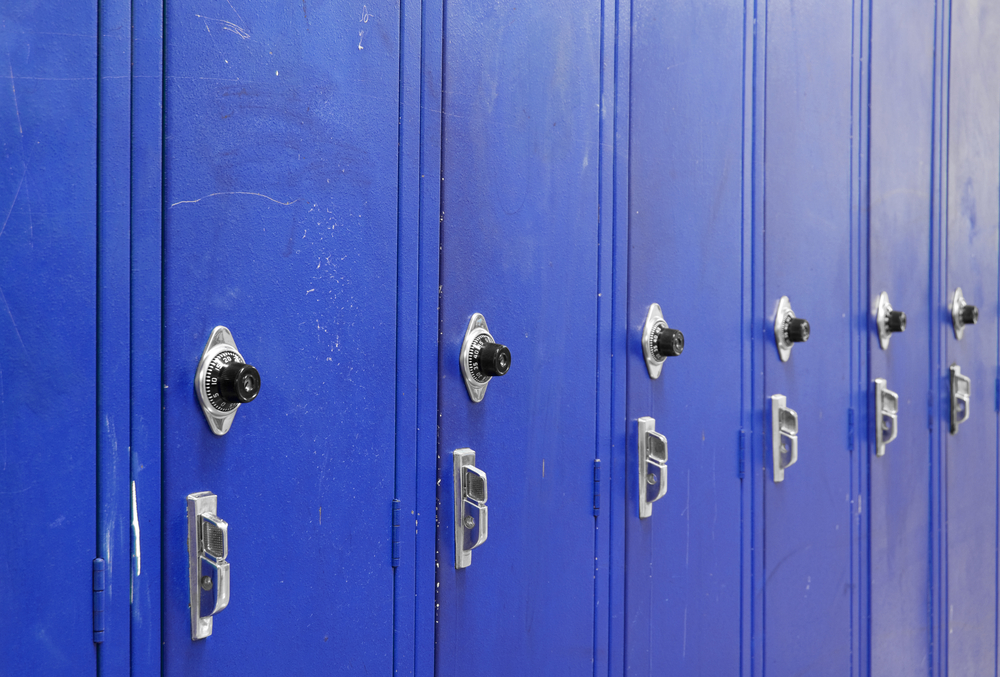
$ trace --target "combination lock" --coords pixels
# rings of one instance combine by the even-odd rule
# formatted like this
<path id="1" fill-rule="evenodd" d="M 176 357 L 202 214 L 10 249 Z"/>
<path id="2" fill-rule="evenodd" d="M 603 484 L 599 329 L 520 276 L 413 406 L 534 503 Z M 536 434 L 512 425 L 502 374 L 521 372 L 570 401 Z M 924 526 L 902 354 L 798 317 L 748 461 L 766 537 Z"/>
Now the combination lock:
<path id="1" fill-rule="evenodd" d="M 774 323 L 774 332 L 775 340 L 781 361 L 786 362 L 790 359 L 792 347 L 796 343 L 803 343 L 809 340 L 810 334 L 810 325 L 807 320 L 797 317 L 791 307 L 788 296 L 784 296 L 779 300 Z"/>
<path id="2" fill-rule="evenodd" d="M 495 376 L 503 376 L 508 372 L 511 362 L 511 354 L 506 346 L 496 343 L 490 332 L 482 314 L 476 312 L 471 318 L 463 341 L 460 358 L 462 374 L 470 397 L 474 403 L 483 400 L 488 383 Z"/>
<path id="3" fill-rule="evenodd" d="M 663 365 L 667 358 L 678 356 L 683 352 L 685 343 L 683 333 L 679 330 L 670 328 L 664 319 L 661 308 L 656 302 L 649 307 L 643 330 L 642 339 L 643 355 L 651 378 L 656 379 L 660 376 Z"/>
<path id="4" fill-rule="evenodd" d="M 239 405 L 254 401 L 260 390 L 260 375 L 256 368 L 246 363 L 236 347 L 231 333 L 225 326 L 218 326 L 213 331 L 200 360 L 195 379 L 195 388 L 203 411 L 213 432 L 217 435 L 223 435 L 228 432 Z"/>

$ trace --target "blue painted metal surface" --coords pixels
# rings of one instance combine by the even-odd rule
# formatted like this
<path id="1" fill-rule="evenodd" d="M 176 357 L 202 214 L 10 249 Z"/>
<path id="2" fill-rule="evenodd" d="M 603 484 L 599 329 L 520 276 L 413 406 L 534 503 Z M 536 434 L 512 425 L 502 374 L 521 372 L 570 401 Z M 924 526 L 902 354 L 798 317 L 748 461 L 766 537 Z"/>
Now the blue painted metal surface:
<path id="1" fill-rule="evenodd" d="M 438 419 L 437 392 L 438 366 L 440 225 L 441 167 L 440 139 L 442 120 L 441 92 L 443 11 L 443 3 L 425 3 L 421 9 L 420 145 L 419 272 L 417 347 L 417 381 L 418 385 L 415 481 L 414 550 L 415 605 L 414 610 L 414 675 L 430 677 L 434 673 L 437 557 L 437 467 Z"/>
<path id="2" fill-rule="evenodd" d="M 940 393 L 938 415 L 942 438 L 945 490 L 947 613 L 947 674 L 994 674 L 997 668 L 997 419 L 993 399 L 997 373 L 998 243 L 998 196 L 1000 192 L 1000 75 L 993 65 L 1000 36 L 1000 12 L 990 3 L 956 1 L 952 3 L 947 123 L 946 226 L 939 302 L 935 310 L 943 337 L 937 375 Z M 949 367 L 955 363 L 971 381 L 970 417 L 953 436 L 949 434 Z M 968 302 L 979 307 L 979 324 L 966 327 L 961 341 L 953 335 L 948 305 L 956 287 L 961 287 Z"/>
<path id="3" fill-rule="evenodd" d="M 441 308 L 438 564 L 437 675 L 593 674 L 595 655 L 595 519 L 592 512 L 593 462 L 598 454 L 596 425 L 598 265 L 601 4 L 445 6 L 442 155 Z M 489 540 L 473 553 L 471 567 L 455 570 L 451 479 L 453 450 L 467 446 L 477 451 L 476 463 L 489 477 Z M 459 371 L 459 350 L 471 313 L 483 313 L 495 338 L 509 347 L 512 357 L 510 373 L 493 380 L 482 403 L 471 403 Z"/>
<path id="4" fill-rule="evenodd" d="M 637 3 L 633 7 L 630 170 L 628 401 L 626 583 L 626 675 L 739 674 L 741 661 L 741 484 L 738 463 L 743 401 L 743 354 L 744 328 L 742 207 L 743 203 L 744 63 L 742 5 L 729 2 Z M 646 519 L 638 519 L 638 481 L 635 420 L 645 415 L 656 418 L 656 427 L 669 441 L 669 490 Z M 667 361 L 658 380 L 649 378 L 640 342 L 647 311 L 651 303 L 660 303 L 667 323 L 685 334 L 685 351 Z"/>
<path id="5" fill-rule="evenodd" d="M 133 560 L 135 527 L 133 523 L 129 464 L 131 408 L 130 238 L 131 144 L 131 3 L 115 0 L 99 3 L 98 26 L 98 201 L 98 294 L 97 301 L 98 335 L 97 357 L 98 503 L 97 545 L 99 556 L 106 560 L 105 637 L 97 655 L 100 675 L 122 675 L 130 669 L 130 605 L 133 599 L 132 576 L 140 560 Z"/>
<path id="6" fill-rule="evenodd" d="M 172 675 L 214 670 L 255 674 L 306 674 L 321 670 L 342 674 L 388 674 L 392 670 L 393 586 L 390 515 L 394 495 L 397 268 L 400 20 L 396 5 L 377 1 L 369 4 L 233 5 L 227 2 L 167 3 L 165 44 L 164 425 L 163 471 L 164 671 Z M 185 496 L 205 489 L 218 494 L 220 516 L 230 522 L 231 603 L 216 619 L 212 637 L 192 643 L 188 607 Z M 217 323 L 229 326 L 241 351 L 263 376 L 261 396 L 238 412 L 232 430 L 224 438 L 211 435 L 194 395 L 193 374 L 209 332 Z"/>
<path id="7" fill-rule="evenodd" d="M 867 289 L 869 300 L 867 343 L 870 379 L 886 378 L 887 387 L 899 395 L 898 435 L 880 458 L 876 456 L 875 427 L 880 423 L 871 398 L 864 427 L 870 484 L 865 500 L 870 542 L 870 675 L 928 675 L 932 661 L 931 614 L 931 492 L 932 442 L 926 403 L 933 384 L 930 340 L 939 320 L 931 305 L 931 169 L 935 82 L 934 75 L 936 6 L 932 0 L 873 4 L 871 54 L 869 269 Z M 894 309 L 906 312 L 907 329 L 891 338 L 887 349 L 881 348 L 875 314 L 879 295 L 885 290 Z"/>
<path id="8" fill-rule="evenodd" d="M 161 312 L 162 278 L 162 108 L 163 6 L 161 0 L 136 0 L 132 5 L 131 168 L 131 339 L 132 347 L 130 371 L 131 393 L 130 466 L 132 505 L 131 671 L 136 675 L 154 675 L 160 672 L 161 654 L 161 470 L 162 316 Z"/>
<path id="9" fill-rule="evenodd" d="M 851 674 L 852 660 L 852 520 L 859 503 L 852 486 L 852 458 L 848 448 L 848 411 L 852 405 L 853 262 L 852 257 L 853 73 L 854 18 L 850 5 L 813 2 L 804 4 L 772 3 L 767 8 L 766 74 L 763 218 L 763 312 L 766 316 L 763 353 L 764 397 L 782 393 L 799 418 L 798 462 L 786 471 L 784 482 L 775 483 L 767 427 L 763 426 L 766 467 L 764 480 L 763 674 Z M 810 321 L 812 333 L 807 343 L 796 345 L 788 362 L 781 362 L 774 343 L 773 324 L 778 299 L 787 294 L 797 315 Z M 761 420 L 770 413 L 761 400 Z"/>
<path id="10" fill-rule="evenodd" d="M 0 404 L 0 597 L 4 610 L 0 617 L 0 671 L 9 674 L 96 675 L 96 653 L 92 629 L 93 598 L 92 573 L 96 531 L 96 317 L 97 241 L 96 237 L 97 9 L 95 2 L 66 3 L 5 3 L 0 9 Z"/>

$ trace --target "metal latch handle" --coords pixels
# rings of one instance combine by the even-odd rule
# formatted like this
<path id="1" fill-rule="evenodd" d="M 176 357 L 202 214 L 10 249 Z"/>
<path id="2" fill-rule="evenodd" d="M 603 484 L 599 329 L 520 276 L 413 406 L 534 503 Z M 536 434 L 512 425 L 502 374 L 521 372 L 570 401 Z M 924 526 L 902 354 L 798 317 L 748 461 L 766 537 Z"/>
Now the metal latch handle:
<path id="1" fill-rule="evenodd" d="M 192 639 L 197 640 L 211 636 L 213 628 L 213 616 L 226 608 L 230 600 L 230 565 L 226 560 L 228 553 L 228 524 L 217 516 L 217 496 L 210 492 L 200 492 L 187 496 L 190 607 L 192 624 Z"/>
<path id="2" fill-rule="evenodd" d="M 969 418 L 970 412 L 971 380 L 968 376 L 962 375 L 960 366 L 954 365 L 950 366 L 951 379 L 951 420 L 950 431 L 952 435 L 956 433 L 960 424 L 966 422 Z"/>
<path id="3" fill-rule="evenodd" d="M 786 397 L 780 394 L 771 396 L 771 429 L 774 482 L 780 482 L 784 480 L 784 470 L 798 462 L 798 420 L 797 413 L 786 406 Z"/>
<path id="4" fill-rule="evenodd" d="M 466 448 L 457 450 L 453 453 L 454 487 L 456 568 L 460 569 L 471 565 L 471 551 L 485 542 L 488 536 L 487 477 L 483 471 L 475 466 L 476 454 L 474 450 Z"/>
<path id="5" fill-rule="evenodd" d="M 876 456 L 884 456 L 886 446 L 897 438 L 898 431 L 898 411 L 899 405 L 898 394 L 888 389 L 886 379 L 874 379 L 875 388 L 876 434 Z"/>
<path id="6" fill-rule="evenodd" d="M 668 446 L 665 436 L 655 431 L 655 419 L 651 417 L 640 417 L 637 422 L 638 444 L 639 490 L 639 515 L 641 519 L 651 516 L 653 503 L 661 498 L 667 493 L 668 483 L 667 465 L 668 457 Z"/>

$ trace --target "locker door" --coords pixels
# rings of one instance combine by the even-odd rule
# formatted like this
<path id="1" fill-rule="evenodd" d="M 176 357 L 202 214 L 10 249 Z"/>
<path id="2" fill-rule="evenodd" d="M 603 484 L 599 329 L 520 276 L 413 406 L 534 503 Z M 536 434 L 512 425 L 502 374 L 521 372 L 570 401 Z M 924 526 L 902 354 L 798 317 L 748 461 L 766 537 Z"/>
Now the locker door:
<path id="1" fill-rule="evenodd" d="M 939 313 L 943 330 L 943 359 L 939 374 L 944 395 L 942 426 L 946 432 L 950 427 L 950 368 L 955 364 L 971 382 L 971 400 L 968 406 L 968 419 L 955 434 L 944 434 L 947 553 L 947 665 L 949 674 L 992 674 L 996 671 L 997 481 L 997 422 L 995 407 L 997 369 L 998 203 L 1000 172 L 1000 79 L 996 67 L 996 46 L 1000 40 L 1000 13 L 993 3 L 964 1 L 952 3 L 948 119 L 946 268 L 943 275 Z M 956 289 L 961 287 L 965 300 L 979 309 L 978 325 L 964 326 L 961 341 L 955 337 L 949 305 Z"/>
<path id="2" fill-rule="evenodd" d="M 5 3 L 0 9 L 0 197 L 0 525 L 0 607 L 0 671 L 10 674 L 96 674 L 96 654 L 92 629 L 92 561 L 97 550 L 96 448 L 97 262 L 97 144 L 97 3 L 43 3 Z"/>
<path id="3" fill-rule="evenodd" d="M 629 264 L 628 411 L 626 538 L 626 672 L 631 675 L 692 674 L 739 674 L 740 662 L 741 483 L 739 466 L 743 327 L 742 264 L 743 5 L 735 3 L 640 3 L 633 4 L 631 103 Z M 651 516 L 639 519 L 638 491 L 649 491 L 639 474 L 637 419 L 653 416 L 657 430 L 668 439 L 667 493 L 653 504 Z M 652 379 L 644 359 L 642 340 L 648 309 L 657 302 L 668 325 L 683 332 L 686 347 L 679 356 L 667 357 L 658 379 Z"/>
<path id="4" fill-rule="evenodd" d="M 167 674 L 389 674 L 392 668 L 393 576 L 389 522 L 394 488 L 394 431 L 399 35 L 399 6 L 390 2 L 308 4 L 196 3 L 181 0 L 167 3 L 165 62 L 164 422 L 163 505 L 164 561 L 164 669 Z M 194 642 L 189 607 L 187 495 L 207 491 L 217 495 L 217 516 L 228 523 L 231 602 L 213 618 L 212 635 Z M 193 385 L 201 354 L 215 326 L 227 326 L 242 356 L 260 372 L 260 397 L 239 407 L 227 435 L 212 434 Z"/>
<path id="5" fill-rule="evenodd" d="M 936 5 L 932 0 L 873 4 L 871 74 L 868 355 L 869 362 L 868 444 L 871 618 L 871 669 L 873 675 L 912 675 L 926 673 L 931 661 L 930 530 L 931 435 L 927 425 L 927 393 L 932 387 L 930 369 L 930 339 L 937 320 L 930 312 L 931 276 L 930 248 L 931 180 Z M 881 425 L 885 441 L 893 435 L 891 412 L 881 417 L 877 408 L 874 379 L 885 379 L 885 387 L 898 395 L 895 439 L 884 446 L 884 454 L 879 455 L 877 426 Z M 894 331 L 901 318 L 878 314 L 879 300 L 883 291 L 892 309 L 906 313 L 905 332 Z M 882 402 L 887 413 L 894 407 L 891 394 Z"/>
<path id="6" fill-rule="evenodd" d="M 597 266 L 601 3 L 566 2 L 542 5 L 445 5 L 442 141 L 438 585 L 436 668 L 439 675 L 577 675 L 593 673 L 595 630 L 595 523 L 593 497 L 597 399 Z M 471 552 L 471 565 L 456 569 L 453 451 L 466 448 L 476 451 L 475 466 L 487 474 L 488 539 Z M 495 341 L 510 348 L 509 373 L 491 378 L 483 401 L 474 404 L 464 383 L 458 358 L 472 314 L 481 312 Z"/>
<path id="7" fill-rule="evenodd" d="M 851 404 L 852 269 L 851 246 L 852 196 L 852 9 L 848 3 L 769 3 L 767 10 L 764 175 L 764 286 L 763 313 L 767 313 L 764 352 L 764 495 L 763 650 L 765 673 L 771 675 L 815 674 L 844 675 L 851 670 L 851 514 L 856 508 L 851 485 L 851 454 L 848 449 L 849 411 Z M 785 395 L 787 408 L 797 413 L 797 462 L 785 469 L 782 482 L 773 464 L 769 398 Z M 788 297 L 793 311 L 811 325 L 807 343 L 793 343 L 789 360 L 782 361 L 775 343 L 774 320 L 781 297 Z M 791 462 L 792 453 L 784 453 L 780 462 Z M 780 436 L 791 451 L 792 439 Z M 795 428 L 785 419 L 789 433 Z"/>

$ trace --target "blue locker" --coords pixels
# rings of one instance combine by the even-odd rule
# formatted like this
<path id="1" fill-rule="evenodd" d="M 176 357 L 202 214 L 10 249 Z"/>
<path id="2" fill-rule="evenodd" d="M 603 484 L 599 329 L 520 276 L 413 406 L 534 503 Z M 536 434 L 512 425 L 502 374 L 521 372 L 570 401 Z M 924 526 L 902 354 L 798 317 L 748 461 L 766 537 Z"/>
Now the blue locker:
<path id="1" fill-rule="evenodd" d="M 0 670 L 6 674 L 96 675 L 97 657 L 93 617 L 92 562 L 100 548 L 97 519 L 97 313 L 97 8 L 95 2 L 66 3 L 5 3 L 0 10 L 0 158 L 0 430 L 0 561 L 0 598 L 3 609 L 0 622 Z M 119 596 L 129 593 L 117 586 Z"/>
<path id="2" fill-rule="evenodd" d="M 871 25 L 868 274 L 868 402 L 864 404 L 869 484 L 863 507 L 869 532 L 870 646 L 870 675 L 927 675 L 932 664 L 931 499 L 932 436 L 927 424 L 928 392 L 932 389 L 931 340 L 939 318 L 931 309 L 931 210 L 938 197 L 931 195 L 934 117 L 936 63 L 935 59 L 937 5 L 929 0 L 874 4 Z M 901 318 L 890 313 L 905 312 L 905 330 L 900 332 Z M 886 396 L 874 380 L 883 379 Z"/>
<path id="3" fill-rule="evenodd" d="M 345 3 L 283 5 L 171 2 L 166 5 L 164 166 L 163 671 L 169 675 L 211 672 L 258 674 L 389 674 L 393 666 L 393 560 L 391 523 L 395 493 L 395 423 L 400 25 L 398 5 L 377 0 L 363 7 Z M 212 434 L 193 384 L 203 349 L 217 325 L 227 326 L 244 360 L 259 370 L 259 398 L 239 407 L 226 435 Z M 213 619 L 212 635 L 193 641 L 190 609 L 188 496 L 211 491 L 217 498 L 214 513 L 228 524 L 228 551 L 220 524 L 204 528 L 212 596 L 221 590 L 225 562 L 229 565 L 230 601 Z M 198 609 L 218 607 L 221 597 L 199 602 Z"/>
<path id="4" fill-rule="evenodd" d="M 944 487 L 945 571 L 946 594 L 942 626 L 947 628 L 947 674 L 994 674 L 997 664 L 997 424 L 996 409 L 998 274 L 998 196 L 1000 192 L 1000 77 L 995 66 L 997 45 L 1000 40 L 1000 14 L 994 3 L 955 1 L 951 8 L 945 177 L 946 202 L 942 205 L 946 228 L 942 236 L 937 314 L 941 336 L 937 379 L 939 398 L 937 426 L 941 436 Z M 956 335 L 952 304 L 959 289 L 966 302 L 978 308 L 978 324 L 961 326 L 961 340 Z M 953 400 L 965 396 L 965 422 L 953 424 Z M 969 392 L 952 394 L 952 382 L 960 388 L 962 381 L 950 373 L 955 366 L 970 383 Z"/>
<path id="5" fill-rule="evenodd" d="M 763 569 L 754 587 L 762 596 L 762 655 L 764 675 L 846 675 L 852 671 L 854 601 L 852 596 L 854 519 L 861 501 L 854 481 L 851 426 L 857 355 L 854 344 L 857 264 L 855 257 L 856 196 L 852 186 L 857 148 L 851 141 L 859 125 L 856 116 L 855 17 L 850 3 L 772 2 L 767 5 L 763 81 L 763 154 L 761 207 L 763 305 L 763 398 L 760 415 L 763 420 Z"/>
<path id="6" fill-rule="evenodd" d="M 743 432 L 745 315 L 750 310 L 743 293 L 744 6 L 735 2 L 691 2 L 670 4 L 640 2 L 633 4 L 628 279 L 627 416 L 626 566 L 612 575 L 625 574 L 626 675 L 739 674 L 741 662 L 742 481 L 741 436 Z M 668 441 L 667 492 L 651 506 L 651 515 L 640 519 L 639 494 L 649 491 L 639 450 L 646 441 L 636 422 L 649 416 Z M 651 304 L 658 304 L 669 327 L 683 331 L 684 349 L 680 356 L 665 356 L 658 378 L 652 379 L 644 356 L 643 331 Z"/>
<path id="7" fill-rule="evenodd" d="M 599 194 L 601 99 L 601 2 L 552 5 L 445 5 L 442 121 L 438 493 L 436 668 L 437 675 L 577 675 L 594 673 L 598 579 L 607 573 L 595 559 L 597 532 L 593 507 L 595 462 L 601 452 L 595 415 L 598 410 Z M 464 380 L 459 354 L 475 313 L 483 317 L 493 341 L 510 349 L 509 372 L 491 377 L 481 401 L 474 402 Z M 455 452 L 464 448 L 476 452 L 469 464 L 486 475 L 485 492 L 481 480 L 468 485 L 471 512 L 462 515 L 457 528 L 463 550 L 479 542 L 486 523 L 486 540 L 469 552 L 468 567 L 456 561 Z"/>

